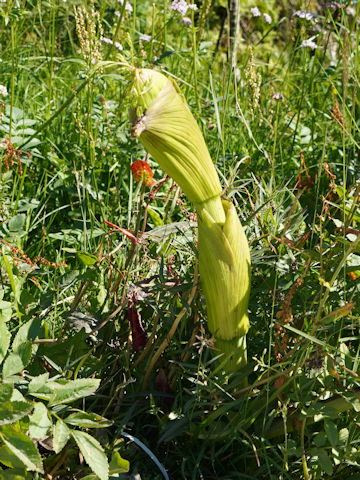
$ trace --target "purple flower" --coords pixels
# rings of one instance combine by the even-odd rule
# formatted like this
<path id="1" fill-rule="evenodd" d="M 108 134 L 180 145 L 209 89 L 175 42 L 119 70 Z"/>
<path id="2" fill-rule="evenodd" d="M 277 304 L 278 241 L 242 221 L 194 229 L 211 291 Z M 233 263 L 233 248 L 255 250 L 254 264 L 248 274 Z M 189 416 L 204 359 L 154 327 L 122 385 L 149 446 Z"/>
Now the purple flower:
<path id="1" fill-rule="evenodd" d="M 198 9 L 197 5 L 195 4 L 192 4 L 188 5 L 188 8 L 194 11 L 197 11 Z"/>
<path id="2" fill-rule="evenodd" d="M 192 24 L 192 20 L 188 17 L 183 17 L 181 20 L 181 21 L 183 24 L 188 26 Z"/>
<path id="3" fill-rule="evenodd" d="M 260 17 L 261 15 L 261 13 L 259 9 L 257 8 L 259 7 L 253 7 L 255 8 L 251 8 L 250 11 L 254 18 L 255 17 Z"/>
<path id="4" fill-rule="evenodd" d="M 149 35 L 145 34 L 141 34 L 139 40 L 141 41 L 150 42 L 152 41 L 152 37 Z"/>
<path id="5" fill-rule="evenodd" d="M 272 19 L 270 15 L 266 13 L 263 14 L 265 21 L 269 24 L 273 23 L 272 22 Z"/>
<path id="6" fill-rule="evenodd" d="M 278 92 L 276 92 L 273 96 L 272 98 L 276 100 L 279 100 L 284 98 L 284 95 L 282 93 Z"/>
<path id="7" fill-rule="evenodd" d="M 119 42 L 115 42 L 114 45 L 119 51 L 123 51 L 123 47 Z"/>
<path id="8" fill-rule="evenodd" d="M 174 0 L 171 5 L 170 8 L 172 10 L 176 11 L 182 15 L 183 16 L 185 16 L 189 7 L 189 6 L 185 0 Z"/>

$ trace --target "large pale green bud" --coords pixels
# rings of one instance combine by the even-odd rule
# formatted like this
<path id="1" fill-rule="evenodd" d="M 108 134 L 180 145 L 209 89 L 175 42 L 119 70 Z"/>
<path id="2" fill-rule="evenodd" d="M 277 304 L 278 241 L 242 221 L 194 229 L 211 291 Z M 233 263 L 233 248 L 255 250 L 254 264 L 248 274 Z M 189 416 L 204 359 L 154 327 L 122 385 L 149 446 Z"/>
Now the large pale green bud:
<path id="1" fill-rule="evenodd" d="M 130 114 L 130 119 L 132 123 L 132 134 L 139 139 L 145 148 L 159 164 L 164 171 L 175 180 L 190 201 L 195 203 L 196 208 L 206 208 L 216 222 L 223 224 L 225 220 L 225 214 L 221 203 L 220 196 L 222 189 L 218 176 L 199 127 L 190 110 L 176 83 L 157 71 L 146 69 L 134 69 L 134 74 L 131 96 L 132 103 Z"/>
<path id="2" fill-rule="evenodd" d="M 199 262 L 201 281 L 207 306 L 208 328 L 217 341 L 215 345 L 226 355 L 234 353 L 234 358 L 230 358 L 233 370 L 246 363 L 246 344 L 245 336 L 249 328 L 248 307 L 250 288 L 250 256 L 248 244 L 245 234 L 232 203 L 227 200 L 222 200 L 226 219 L 223 225 L 218 224 L 205 209 L 198 209 L 199 249 Z"/>

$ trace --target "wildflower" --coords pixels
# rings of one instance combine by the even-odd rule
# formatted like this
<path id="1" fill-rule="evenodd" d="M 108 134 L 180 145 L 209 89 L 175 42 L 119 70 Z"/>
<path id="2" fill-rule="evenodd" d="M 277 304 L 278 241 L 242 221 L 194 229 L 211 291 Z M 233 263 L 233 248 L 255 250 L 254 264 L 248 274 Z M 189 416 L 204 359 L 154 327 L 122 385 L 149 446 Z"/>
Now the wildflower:
<path id="1" fill-rule="evenodd" d="M 314 50 L 318 48 L 317 44 L 311 39 L 306 39 L 308 40 L 303 40 L 301 46 L 306 48 L 307 47 L 308 47 Z"/>
<path id="2" fill-rule="evenodd" d="M 276 100 L 279 100 L 284 98 L 284 95 L 282 93 L 278 92 L 276 92 L 273 96 L 272 98 Z"/>
<path id="3" fill-rule="evenodd" d="M 3 85 L 0 85 L 0 96 L 6 97 L 7 95 L 8 97 L 8 92 L 7 88 Z"/>
<path id="4" fill-rule="evenodd" d="M 114 42 L 110 39 L 106 37 L 102 36 L 101 35 L 100 39 L 103 43 L 110 44 L 112 45 L 113 43 Z"/>
<path id="5" fill-rule="evenodd" d="M 266 13 L 263 14 L 265 21 L 269 24 L 273 23 L 272 22 L 272 19 L 270 15 Z"/>
<path id="6" fill-rule="evenodd" d="M 141 182 L 145 183 L 146 186 L 151 186 L 155 183 L 153 179 L 153 172 L 147 162 L 141 160 L 137 160 L 132 164 L 130 168 L 131 168 L 132 175 L 135 181 L 139 183 Z"/>
<path id="7" fill-rule="evenodd" d="M 178 12 L 183 16 L 185 16 L 189 7 L 189 6 L 185 0 L 174 0 L 171 5 L 170 8 L 170 9 Z"/>
<path id="8" fill-rule="evenodd" d="M 197 11 L 198 9 L 197 5 L 195 4 L 191 4 L 187 7 L 190 9 L 194 11 Z"/>
<path id="9" fill-rule="evenodd" d="M 145 34 L 141 34 L 139 40 L 141 41 L 150 42 L 152 41 L 152 37 L 149 35 Z"/>
<path id="10" fill-rule="evenodd" d="M 311 11 L 302 10 L 298 10 L 293 13 L 292 17 L 296 17 L 310 21 L 314 19 L 317 19 L 318 15 L 315 13 Z"/>
<path id="11" fill-rule="evenodd" d="M 183 17 L 181 20 L 181 21 L 183 24 L 188 26 L 192 24 L 192 20 L 188 17 Z"/>
<path id="12" fill-rule="evenodd" d="M 115 42 L 114 45 L 119 51 L 123 51 L 123 47 L 119 42 Z"/>
<path id="13" fill-rule="evenodd" d="M 133 8 L 129 1 L 126 1 L 126 3 L 125 10 L 131 13 L 133 12 Z M 122 5 L 124 4 L 124 0 L 118 0 L 118 2 Z"/>
<path id="14" fill-rule="evenodd" d="M 257 8 L 259 7 L 253 7 L 255 8 L 251 8 L 250 11 L 254 18 L 255 17 L 260 17 L 261 15 L 261 13 L 259 9 Z"/>
<path id="15" fill-rule="evenodd" d="M 146 149 L 160 165 L 175 181 L 194 204 L 197 211 L 199 239 L 199 265 L 202 285 L 207 306 L 209 330 L 216 339 L 215 347 L 226 356 L 225 370 L 233 371 L 246 364 L 246 334 L 249 328 L 248 307 L 250 284 L 250 257 L 248 243 L 235 209 L 229 200 L 221 200 L 221 185 L 215 168 L 200 130 L 189 108 L 176 83 L 158 72 L 147 69 L 134 69 L 134 74 L 130 115 L 133 135 L 138 138 Z"/>

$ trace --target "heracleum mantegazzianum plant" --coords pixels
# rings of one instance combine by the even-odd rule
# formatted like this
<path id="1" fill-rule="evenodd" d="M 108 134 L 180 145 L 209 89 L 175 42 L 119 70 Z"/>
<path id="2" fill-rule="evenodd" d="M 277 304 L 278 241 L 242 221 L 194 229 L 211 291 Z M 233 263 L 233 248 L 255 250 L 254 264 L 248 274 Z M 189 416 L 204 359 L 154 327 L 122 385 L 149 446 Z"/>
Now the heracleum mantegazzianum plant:
<path id="1" fill-rule="evenodd" d="M 177 84 L 159 72 L 149 69 L 141 69 L 133 68 L 130 117 L 133 135 L 138 138 L 145 148 L 169 176 L 173 178 L 196 208 L 198 220 L 200 278 L 207 306 L 208 328 L 216 340 L 215 347 L 226 356 L 225 368 L 230 371 L 234 371 L 246 364 L 246 334 L 249 328 L 248 305 L 250 286 L 250 257 L 248 243 L 235 209 L 229 200 L 221 198 L 222 188 L 215 168 L 200 130 Z"/>

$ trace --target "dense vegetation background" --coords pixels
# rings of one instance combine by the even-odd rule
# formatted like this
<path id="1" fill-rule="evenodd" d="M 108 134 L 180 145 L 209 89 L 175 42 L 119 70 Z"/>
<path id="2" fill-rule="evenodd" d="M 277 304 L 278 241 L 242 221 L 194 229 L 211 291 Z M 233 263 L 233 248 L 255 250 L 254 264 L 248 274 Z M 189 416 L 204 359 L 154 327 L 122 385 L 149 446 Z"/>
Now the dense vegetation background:
<path id="1" fill-rule="evenodd" d="M 359 298 L 360 283 L 359 82 L 359 3 L 350 1 L 318 2 L 309 0 L 237 1 L 205 0 L 189 7 L 184 1 L 153 1 L 0 0 L 0 357 L 2 372 L 0 387 L 0 479 L 124 479 L 360 479 Z M 138 67 L 156 68 L 176 79 L 203 132 L 224 187 L 224 192 L 235 204 L 250 243 L 252 268 L 247 367 L 230 376 L 225 373 L 206 326 L 206 309 L 197 272 L 196 216 L 184 195 L 130 135 L 128 116 L 128 77 L 118 62 L 125 60 Z M 148 159 L 155 184 L 140 182 L 132 163 Z"/>

